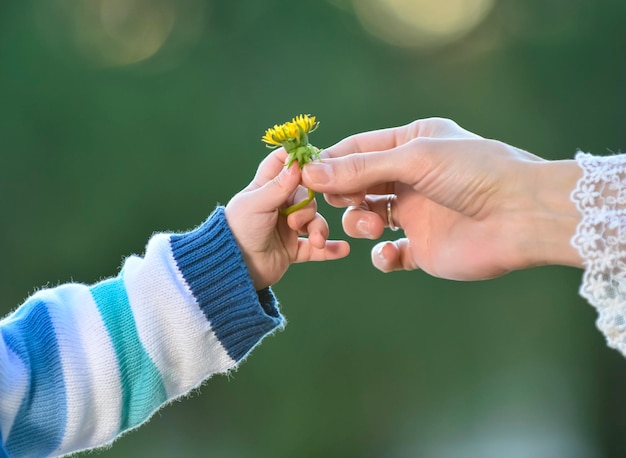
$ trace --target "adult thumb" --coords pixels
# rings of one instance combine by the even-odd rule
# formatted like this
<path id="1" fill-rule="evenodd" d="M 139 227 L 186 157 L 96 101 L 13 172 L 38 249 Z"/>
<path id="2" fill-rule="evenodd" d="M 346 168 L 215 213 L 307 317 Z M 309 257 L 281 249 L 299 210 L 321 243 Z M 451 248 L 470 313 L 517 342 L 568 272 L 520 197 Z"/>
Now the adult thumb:
<path id="1" fill-rule="evenodd" d="M 347 194 L 360 192 L 379 184 L 402 180 L 406 167 L 406 154 L 401 147 L 383 152 L 356 153 L 336 158 L 324 158 L 323 161 L 318 161 L 307 164 L 302 171 L 302 181 L 305 186 L 319 192 L 334 194 Z"/>

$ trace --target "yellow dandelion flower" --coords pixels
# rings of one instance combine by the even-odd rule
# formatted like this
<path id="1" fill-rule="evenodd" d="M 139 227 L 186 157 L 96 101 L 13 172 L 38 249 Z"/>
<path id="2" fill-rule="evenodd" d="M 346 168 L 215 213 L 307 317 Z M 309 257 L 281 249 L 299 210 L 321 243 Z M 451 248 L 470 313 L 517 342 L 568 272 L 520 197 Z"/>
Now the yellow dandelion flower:
<path id="1" fill-rule="evenodd" d="M 307 134 L 312 132 L 317 129 L 319 124 L 316 120 L 316 116 L 304 115 L 300 115 L 295 117 L 292 122 L 296 124 L 302 131 Z"/>
<path id="2" fill-rule="evenodd" d="M 268 128 L 265 133 L 266 134 L 262 137 L 262 141 L 266 143 L 268 147 L 280 146 L 284 141 L 288 140 L 282 126 L 276 125 L 272 128 Z"/>
<path id="3" fill-rule="evenodd" d="M 290 147 L 295 148 L 299 146 L 304 146 L 308 144 L 308 134 L 314 131 L 319 124 L 316 120 L 315 116 L 305 115 L 299 115 L 291 120 L 280 125 L 274 125 L 274 127 L 267 129 L 262 139 L 270 148 L 283 145 L 288 149 Z"/>
<path id="4" fill-rule="evenodd" d="M 286 167 L 290 167 L 293 162 L 297 161 L 301 169 L 307 163 L 320 158 L 319 157 L 320 150 L 309 143 L 308 134 L 316 130 L 319 124 L 316 120 L 316 116 L 304 115 L 298 115 L 290 121 L 284 123 L 267 129 L 261 140 L 270 148 L 274 148 L 282 145 L 288 153 L 288 158 L 286 162 Z M 282 214 L 287 215 L 306 206 L 314 199 L 315 193 L 309 189 L 308 192 L 308 198 L 285 209 L 280 210 Z"/>

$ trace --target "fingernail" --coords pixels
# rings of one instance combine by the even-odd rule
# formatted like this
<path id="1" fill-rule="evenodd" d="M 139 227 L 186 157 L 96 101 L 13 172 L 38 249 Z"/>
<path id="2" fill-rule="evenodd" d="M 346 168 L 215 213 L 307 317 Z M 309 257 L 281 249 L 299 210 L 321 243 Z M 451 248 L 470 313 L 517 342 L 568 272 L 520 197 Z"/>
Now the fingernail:
<path id="1" fill-rule="evenodd" d="M 349 206 L 354 205 L 355 203 L 354 199 L 350 197 L 346 196 L 340 196 L 341 201 L 345 204 Z"/>
<path id="2" fill-rule="evenodd" d="M 283 169 L 284 173 L 288 175 L 292 175 L 296 173 L 297 171 L 297 164 L 292 164 L 289 168 L 285 167 Z"/>
<path id="3" fill-rule="evenodd" d="M 376 247 L 375 252 L 376 257 L 380 259 L 381 260 L 385 260 L 383 253 L 383 249 L 385 245 L 385 243 L 381 243 Z"/>
<path id="4" fill-rule="evenodd" d="M 282 183 L 284 180 L 288 180 L 289 177 L 293 172 L 289 169 L 284 168 L 280 170 L 279 174 L 275 177 L 275 181 L 278 183 Z"/>
<path id="5" fill-rule="evenodd" d="M 357 222 L 356 227 L 360 234 L 369 238 L 371 238 L 371 232 L 369 228 L 369 219 L 365 218 L 360 218 Z"/>
<path id="6" fill-rule="evenodd" d="M 323 149 L 319 154 L 319 158 L 322 159 L 329 158 L 330 156 L 328 150 L 329 149 Z"/>
<path id="7" fill-rule="evenodd" d="M 322 162 L 313 162 L 308 164 L 304 167 L 303 172 L 311 183 L 322 184 L 326 184 L 332 181 L 333 177 L 333 172 L 331 166 Z"/>

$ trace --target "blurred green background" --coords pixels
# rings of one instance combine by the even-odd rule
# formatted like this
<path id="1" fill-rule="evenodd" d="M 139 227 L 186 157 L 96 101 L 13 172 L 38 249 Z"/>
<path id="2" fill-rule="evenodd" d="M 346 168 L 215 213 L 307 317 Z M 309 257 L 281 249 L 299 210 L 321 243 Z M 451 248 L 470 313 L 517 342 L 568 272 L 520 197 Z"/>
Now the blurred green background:
<path id="1" fill-rule="evenodd" d="M 313 142 L 322 148 L 358 131 L 400 125 L 421 117 L 444 116 L 483 136 L 496 138 L 551 159 L 571 158 L 578 149 L 602 155 L 626 148 L 626 2 L 622 0 L 323 0 L 317 1 L 99 0 L 6 0 L 0 3 L 0 181 L 2 314 L 8 313 L 36 288 L 73 280 L 89 283 L 116 273 L 125 255 L 141 252 L 153 231 L 190 229 L 249 182 L 266 150 L 259 140 L 266 128 L 301 113 L 313 113 L 322 122 Z M 289 322 L 286 330 L 266 340 L 232 376 L 212 378 L 199 392 L 162 410 L 149 424 L 127 435 L 99 456 L 198 457 L 478 457 L 589 458 L 626 456 L 626 359 L 607 347 L 594 325 L 596 313 L 577 293 L 582 271 L 554 266 L 519 272 L 488 282 L 464 283 L 434 279 L 421 272 L 381 274 L 370 265 L 371 241 L 355 240 L 350 257 L 334 263 L 295 265 L 275 288 Z M 320 203 L 335 238 L 342 238 L 341 211 Z"/>

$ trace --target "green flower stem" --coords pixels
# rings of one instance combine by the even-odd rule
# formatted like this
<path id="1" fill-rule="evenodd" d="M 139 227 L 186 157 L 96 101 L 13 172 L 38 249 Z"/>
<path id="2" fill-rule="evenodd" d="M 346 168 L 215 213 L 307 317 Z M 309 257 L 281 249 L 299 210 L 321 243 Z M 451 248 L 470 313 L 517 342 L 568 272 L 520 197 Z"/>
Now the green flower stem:
<path id="1" fill-rule="evenodd" d="M 315 196 L 315 192 L 308 188 L 308 198 L 304 200 L 285 209 L 280 209 L 280 213 L 285 216 L 287 216 L 292 213 L 305 207 L 313 200 Z"/>

